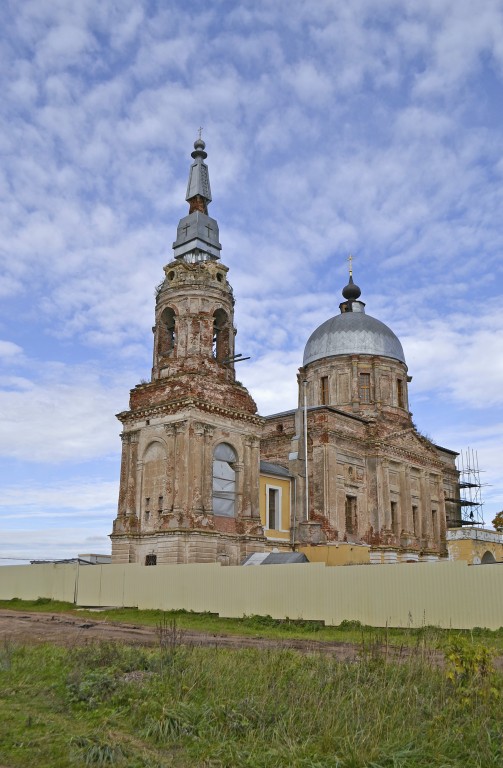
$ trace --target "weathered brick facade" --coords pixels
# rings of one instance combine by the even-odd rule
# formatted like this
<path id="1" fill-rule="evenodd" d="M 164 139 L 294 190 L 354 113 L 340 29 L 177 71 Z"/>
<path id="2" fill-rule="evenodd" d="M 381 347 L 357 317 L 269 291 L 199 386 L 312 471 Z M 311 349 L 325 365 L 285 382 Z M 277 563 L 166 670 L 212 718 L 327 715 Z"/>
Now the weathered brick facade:
<path id="1" fill-rule="evenodd" d="M 191 177 L 196 193 L 191 199 L 189 216 L 180 222 L 174 260 L 165 267 L 165 278 L 157 293 L 155 314 L 153 362 L 151 381 L 137 386 L 131 391 L 129 410 L 118 415 L 124 427 L 119 505 L 112 535 L 113 562 L 167 563 L 210 562 L 239 563 L 247 554 L 265 548 L 259 512 L 259 438 L 264 420 L 257 415 L 256 405 L 247 390 L 234 379 L 234 299 L 227 277 L 227 268 L 218 260 L 218 225 L 207 214 L 210 180 L 196 177 L 204 170 L 204 144 L 196 141 Z M 217 461 L 215 452 L 222 444 L 231 457 L 228 461 Z M 225 476 L 215 478 L 216 465 Z M 215 499 L 222 509 L 215 510 Z"/>
<path id="2" fill-rule="evenodd" d="M 347 313 L 338 324 L 313 334 L 314 340 L 306 348 L 307 363 L 298 370 L 299 404 L 296 411 L 267 418 L 261 443 L 261 458 L 286 467 L 296 479 L 296 520 L 300 522 L 294 537 L 300 543 L 307 538 L 315 543 L 360 542 L 371 546 L 371 561 L 382 562 L 382 553 L 386 552 L 386 561 L 429 560 L 446 556 L 446 529 L 448 518 L 453 523 L 459 516 L 459 508 L 445 500 L 457 496 L 458 474 L 455 465 L 455 452 L 436 446 L 417 431 L 408 408 L 408 373 L 399 342 L 388 328 L 372 318 L 365 319 L 362 302 L 356 301 L 357 297 L 340 305 L 341 313 Z M 306 465 L 304 431 L 304 404 L 307 412 L 307 460 L 309 501 L 307 506 L 305 490 Z M 386 354 L 371 354 L 372 346 L 381 347 Z M 345 348 L 353 345 L 356 353 L 347 353 Z M 348 287 L 354 296 L 355 285 L 351 281 Z"/>
<path id="3" fill-rule="evenodd" d="M 458 483 L 454 452 L 435 446 L 415 429 L 408 406 L 408 372 L 400 343 L 388 327 L 365 314 L 358 287 L 351 280 L 344 290 L 341 315 L 327 321 L 311 335 L 298 376 L 299 398 L 297 409 L 262 419 L 249 392 L 235 380 L 234 300 L 226 268 L 219 259 L 218 223 L 207 215 L 211 195 L 203 141 L 195 142 L 187 195 L 189 214 L 179 222 L 173 260 L 164 268 L 165 278 L 157 292 L 153 333 L 153 360 L 151 380 L 131 390 L 129 410 L 117 415 L 123 425 L 119 505 L 111 537 L 113 562 L 168 563 L 205 562 L 239 563 L 246 555 L 272 547 L 265 539 L 259 512 L 259 460 L 269 462 L 268 472 L 284 467 L 282 494 L 291 486 L 291 538 L 282 528 L 280 546 L 363 544 L 371 548 L 370 562 L 432 560 L 446 555 L 446 525 L 459 517 L 459 508 L 445 500 L 457 497 Z M 306 503 L 306 467 L 310 497 Z"/>

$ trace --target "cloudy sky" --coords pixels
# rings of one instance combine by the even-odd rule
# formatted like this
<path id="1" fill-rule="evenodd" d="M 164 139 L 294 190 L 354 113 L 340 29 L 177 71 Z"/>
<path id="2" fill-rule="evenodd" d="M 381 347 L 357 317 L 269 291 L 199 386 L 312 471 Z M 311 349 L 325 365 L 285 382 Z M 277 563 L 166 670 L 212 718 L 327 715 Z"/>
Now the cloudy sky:
<path id="1" fill-rule="evenodd" d="M 322 0 L 192 0 L 4 0 L 0 9 L 2 93 L 0 105 L 0 453 L 0 558 L 62 557 L 110 549 L 108 537 L 115 514 L 119 471 L 120 425 L 113 415 L 127 407 L 129 389 L 150 374 L 154 291 L 171 256 L 178 220 L 186 214 L 185 191 L 193 141 L 202 125 L 214 198 L 209 213 L 219 221 L 222 253 L 236 297 L 237 351 L 251 356 L 238 373 L 265 415 L 295 406 L 295 377 L 308 336 L 322 321 L 337 313 L 350 251 L 368 313 L 387 323 L 400 336 L 413 380 L 409 392 L 415 422 L 433 440 L 455 450 L 474 448 L 483 472 L 486 523 L 503 507 L 503 308 L 501 300 L 503 237 L 503 12 L 500 0 Z"/>

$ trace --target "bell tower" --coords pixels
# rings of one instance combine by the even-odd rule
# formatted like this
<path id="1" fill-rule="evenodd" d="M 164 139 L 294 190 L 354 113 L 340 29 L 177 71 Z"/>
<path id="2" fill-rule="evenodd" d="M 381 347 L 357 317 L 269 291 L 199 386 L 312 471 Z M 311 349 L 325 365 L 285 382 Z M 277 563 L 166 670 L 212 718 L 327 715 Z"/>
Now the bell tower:
<path id="1" fill-rule="evenodd" d="M 265 541 L 259 515 L 259 440 L 264 420 L 257 415 L 256 405 L 247 390 L 235 380 L 235 356 L 234 297 L 227 278 L 228 268 L 220 262 L 219 224 L 207 214 L 211 193 L 204 141 L 200 137 L 194 144 L 186 197 L 190 212 L 179 221 L 172 260 L 164 268 L 165 276 L 156 295 L 152 374 L 150 382 L 137 385 L 130 393 L 130 409 L 117 415 L 123 425 L 121 473 L 118 512 L 111 537 L 113 562 L 137 562 L 147 564 L 202 562 L 238 563 L 249 553 L 263 550 Z"/>

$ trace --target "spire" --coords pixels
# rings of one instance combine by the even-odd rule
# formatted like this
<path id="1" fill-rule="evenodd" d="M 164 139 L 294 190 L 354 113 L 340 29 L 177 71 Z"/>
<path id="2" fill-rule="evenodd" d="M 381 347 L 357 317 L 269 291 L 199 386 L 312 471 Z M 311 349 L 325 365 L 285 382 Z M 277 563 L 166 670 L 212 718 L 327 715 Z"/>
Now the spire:
<path id="1" fill-rule="evenodd" d="M 207 207 L 212 198 L 209 177 L 208 168 L 204 161 L 207 156 L 205 149 L 205 143 L 201 137 L 201 127 L 199 130 L 199 136 L 194 143 L 194 150 L 191 155 L 195 162 L 190 167 L 186 198 L 190 206 L 189 214 L 197 210 L 205 214 L 209 213 Z"/>
<path id="2" fill-rule="evenodd" d="M 199 136 L 194 143 L 194 149 L 190 156 L 195 160 L 190 167 L 186 198 L 189 203 L 189 214 L 180 220 L 177 230 L 177 238 L 173 245 L 175 259 L 182 259 L 189 263 L 211 260 L 216 260 L 220 258 L 219 228 L 216 220 L 208 216 L 208 204 L 212 201 L 208 168 L 204 160 L 206 159 L 205 144 L 200 135 L 202 129 L 199 129 Z"/>

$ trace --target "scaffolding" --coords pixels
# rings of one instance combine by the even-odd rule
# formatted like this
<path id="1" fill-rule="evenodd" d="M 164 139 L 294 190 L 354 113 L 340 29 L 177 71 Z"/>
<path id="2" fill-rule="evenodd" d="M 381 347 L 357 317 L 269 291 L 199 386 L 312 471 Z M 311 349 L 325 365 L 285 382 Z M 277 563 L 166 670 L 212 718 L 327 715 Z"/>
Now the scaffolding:
<path id="1" fill-rule="evenodd" d="M 465 451 L 461 451 L 457 460 L 457 467 L 459 474 L 459 496 L 447 498 L 445 500 L 459 506 L 458 520 L 452 522 L 453 526 L 467 526 L 480 527 L 484 526 L 483 513 L 482 486 L 477 451 L 468 447 Z"/>

